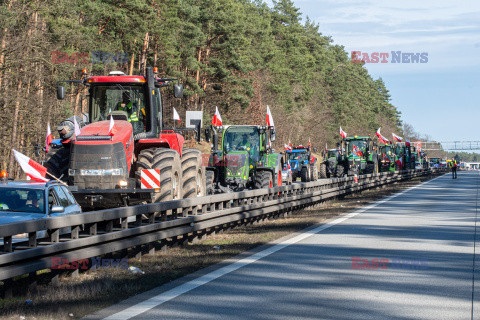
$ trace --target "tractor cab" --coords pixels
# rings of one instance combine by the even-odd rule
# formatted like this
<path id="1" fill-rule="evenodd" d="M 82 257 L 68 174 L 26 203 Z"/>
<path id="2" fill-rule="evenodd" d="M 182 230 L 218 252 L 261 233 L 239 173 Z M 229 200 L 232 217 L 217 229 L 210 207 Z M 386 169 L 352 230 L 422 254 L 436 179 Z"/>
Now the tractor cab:
<path id="1" fill-rule="evenodd" d="M 351 175 L 373 173 L 378 173 L 377 147 L 371 137 L 361 137 L 355 136 L 353 137 L 348 137 L 343 140 L 344 148 L 346 151 L 346 157 L 348 162 L 347 167 L 348 167 L 347 174 Z"/>

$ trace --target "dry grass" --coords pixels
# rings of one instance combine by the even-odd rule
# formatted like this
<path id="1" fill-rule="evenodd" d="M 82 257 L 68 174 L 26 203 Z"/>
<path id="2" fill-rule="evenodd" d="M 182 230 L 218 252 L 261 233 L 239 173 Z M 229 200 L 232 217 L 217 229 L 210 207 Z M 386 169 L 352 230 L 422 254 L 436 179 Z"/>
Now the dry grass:
<path id="1" fill-rule="evenodd" d="M 303 210 L 290 217 L 266 221 L 256 225 L 240 227 L 224 233 L 212 235 L 205 240 L 182 247 L 169 248 L 165 251 L 157 251 L 156 256 L 144 256 L 141 260 L 129 259 L 129 265 L 137 267 L 144 271 L 144 275 L 135 275 L 126 270 L 117 269 L 89 271 L 82 273 L 75 279 L 65 276 L 61 278 L 58 287 L 39 283 L 35 291 L 25 296 L 7 300 L 0 300 L 0 319 L 74 319 L 111 305 L 134 295 L 148 290 L 208 266 L 215 264 L 239 254 L 245 251 L 316 224 L 321 223 L 325 220 L 367 204 L 380 198 L 428 179 L 429 178 L 418 178 L 413 180 L 386 187 L 382 189 L 365 191 L 359 194 L 349 196 L 340 201 L 334 200 L 326 203 L 319 208 Z M 32 303 L 25 303 L 28 298 Z"/>

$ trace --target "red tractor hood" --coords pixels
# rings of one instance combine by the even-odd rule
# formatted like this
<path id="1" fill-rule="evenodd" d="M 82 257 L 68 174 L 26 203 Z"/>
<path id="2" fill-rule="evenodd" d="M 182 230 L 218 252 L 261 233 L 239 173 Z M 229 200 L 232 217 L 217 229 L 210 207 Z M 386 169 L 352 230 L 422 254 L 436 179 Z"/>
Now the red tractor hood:
<path id="1" fill-rule="evenodd" d="M 101 121 L 90 124 L 86 126 L 81 129 L 81 133 L 78 137 L 75 142 L 77 144 L 109 144 L 121 142 L 125 145 L 132 137 L 133 130 L 131 125 L 128 121 L 116 120 L 114 123 L 116 130 L 115 134 L 111 137 L 108 136 L 109 131 L 110 121 Z M 106 139 L 99 139 L 103 137 Z"/>

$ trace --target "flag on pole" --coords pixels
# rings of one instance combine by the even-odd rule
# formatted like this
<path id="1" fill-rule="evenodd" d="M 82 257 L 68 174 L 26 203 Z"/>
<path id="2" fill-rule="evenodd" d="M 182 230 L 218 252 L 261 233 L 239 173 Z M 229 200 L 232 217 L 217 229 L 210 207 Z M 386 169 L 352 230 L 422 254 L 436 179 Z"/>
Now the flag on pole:
<path id="1" fill-rule="evenodd" d="M 110 122 L 109 127 L 108 136 L 114 136 L 117 131 L 117 129 L 114 122 L 113 116 L 110 117 Z"/>
<path id="2" fill-rule="evenodd" d="M 285 151 L 291 151 L 292 149 L 289 145 L 285 144 L 284 147 L 285 147 Z"/>
<path id="3" fill-rule="evenodd" d="M 328 150 L 327 144 L 326 142 L 325 148 L 325 152 L 329 151 Z"/>
<path id="4" fill-rule="evenodd" d="M 376 135 L 378 138 L 380 143 L 387 144 L 391 143 L 390 142 L 389 140 L 382 135 L 381 136 L 380 129 L 382 128 L 379 128 L 376 133 Z"/>
<path id="5" fill-rule="evenodd" d="M 405 144 L 406 146 L 410 146 L 411 144 L 410 140 L 406 138 L 405 139 Z"/>
<path id="6" fill-rule="evenodd" d="M 309 138 L 308 145 L 309 149 L 311 146 L 310 136 Z"/>
<path id="7" fill-rule="evenodd" d="M 289 143 L 288 144 L 291 151 L 293 148 L 293 146 L 289 138 Z"/>
<path id="8" fill-rule="evenodd" d="M 398 142 L 402 142 L 403 140 L 403 138 L 399 136 L 394 133 L 392 133 L 393 139 Z"/>
<path id="9" fill-rule="evenodd" d="M 340 128 L 340 136 L 341 134 L 342 138 L 346 138 L 347 137 L 347 133 L 343 131 L 341 127 Z"/>
<path id="10" fill-rule="evenodd" d="M 267 126 L 272 127 L 276 126 L 274 124 L 274 122 L 273 117 L 270 110 L 269 106 L 267 106 L 266 122 Z"/>
<path id="11" fill-rule="evenodd" d="M 12 149 L 14 153 L 15 158 L 24 172 L 33 180 L 42 182 L 46 182 L 50 180 L 45 178 L 47 172 L 47 168 L 43 166 L 26 156 L 16 150 Z"/>
<path id="12" fill-rule="evenodd" d="M 218 107 L 216 107 L 216 111 L 212 121 L 212 125 L 217 126 L 221 126 L 222 124 L 222 119 L 218 109 Z"/>
<path id="13" fill-rule="evenodd" d="M 47 132 L 45 144 L 46 144 L 46 153 L 50 152 L 49 151 L 49 146 L 51 142 L 52 144 L 53 138 L 51 132 L 50 126 L 48 122 L 47 127 Z"/>
<path id="14" fill-rule="evenodd" d="M 399 157 L 395 162 L 399 167 L 400 171 L 402 168 L 402 164 L 403 162 L 402 157 Z"/>
<path id="15" fill-rule="evenodd" d="M 80 128 L 76 120 L 76 116 L 72 117 L 74 118 L 74 128 L 75 136 L 78 136 L 82 133 L 81 132 Z"/>
<path id="16" fill-rule="evenodd" d="M 173 119 L 174 121 L 177 120 L 179 125 L 181 122 L 180 116 L 179 115 L 175 108 L 173 108 Z"/>
<path id="17" fill-rule="evenodd" d="M 352 150 L 354 154 L 355 155 L 361 157 L 363 156 L 363 152 L 355 145 L 354 144 Z"/>

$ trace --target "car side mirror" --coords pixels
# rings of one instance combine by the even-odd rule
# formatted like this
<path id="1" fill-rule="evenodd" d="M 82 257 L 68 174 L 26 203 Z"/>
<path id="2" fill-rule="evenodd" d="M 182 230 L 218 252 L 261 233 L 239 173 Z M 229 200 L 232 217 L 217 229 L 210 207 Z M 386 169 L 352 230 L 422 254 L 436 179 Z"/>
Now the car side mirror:
<path id="1" fill-rule="evenodd" d="M 177 98 L 183 98 L 183 85 L 181 84 L 175 84 L 174 87 L 174 97 Z"/>
<path id="2" fill-rule="evenodd" d="M 276 137 L 276 133 L 275 129 L 272 129 L 271 131 L 271 135 L 270 139 L 273 143 L 274 142 Z"/>
<path id="3" fill-rule="evenodd" d="M 66 209 L 62 206 L 55 205 L 53 206 L 52 206 L 50 214 L 51 213 L 63 213 L 65 210 Z"/>
<path id="4" fill-rule="evenodd" d="M 57 86 L 57 99 L 59 100 L 63 100 L 65 97 L 65 88 L 62 86 Z"/>

